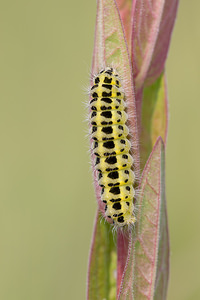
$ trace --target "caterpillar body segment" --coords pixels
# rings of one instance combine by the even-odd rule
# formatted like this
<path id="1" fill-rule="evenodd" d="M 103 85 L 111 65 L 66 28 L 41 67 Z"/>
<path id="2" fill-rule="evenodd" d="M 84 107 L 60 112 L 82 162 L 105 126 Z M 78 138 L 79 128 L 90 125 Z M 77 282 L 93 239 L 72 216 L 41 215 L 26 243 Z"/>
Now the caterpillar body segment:
<path id="1" fill-rule="evenodd" d="M 129 133 L 128 127 L 125 125 L 112 125 L 107 126 L 92 126 L 90 131 L 91 137 L 93 140 L 102 141 L 111 140 L 115 140 L 121 138 L 126 138 L 126 137 Z"/>
<path id="2" fill-rule="evenodd" d="M 113 156 L 103 157 L 96 157 L 95 163 L 95 167 L 97 171 L 102 172 L 107 172 L 125 169 L 130 169 L 133 164 L 133 160 L 132 156 L 128 153 L 124 154 L 121 154 Z"/>
<path id="3" fill-rule="evenodd" d="M 128 139 L 119 139 L 115 140 L 99 141 L 95 141 L 93 142 L 93 146 L 94 154 L 97 156 L 104 156 L 117 155 L 123 153 L 128 153 L 125 151 L 129 151 L 131 147 L 131 145 Z"/>
<path id="4" fill-rule="evenodd" d="M 105 203 L 109 201 L 110 202 L 130 201 L 131 198 L 133 200 L 134 195 L 135 197 L 135 191 L 132 185 L 131 184 L 127 184 L 127 185 L 118 186 L 108 187 L 102 188 L 101 198 L 104 203 Z"/>
<path id="5" fill-rule="evenodd" d="M 133 202 L 135 195 L 134 183 L 135 179 L 135 175 L 132 169 L 133 162 L 133 158 L 130 153 L 131 144 L 128 138 L 129 130 L 126 125 L 127 117 L 125 110 L 126 106 L 125 101 L 125 97 L 117 72 L 112 68 L 106 68 L 99 73 L 94 79 L 94 84 L 91 89 L 91 96 L 90 107 L 91 111 L 90 116 L 90 121 L 91 125 L 90 134 L 92 141 L 92 150 L 95 156 L 95 168 L 98 172 L 98 182 L 101 189 L 101 199 L 105 204 L 105 215 L 113 220 L 113 223 L 117 226 L 121 227 L 127 225 L 131 225 L 135 223 L 134 210 L 134 206 Z"/>
<path id="6" fill-rule="evenodd" d="M 111 99 L 107 97 L 102 97 L 98 98 L 93 98 L 93 99 L 90 103 L 92 112 L 93 111 L 102 111 L 111 109 L 112 110 L 116 109 L 120 110 L 120 111 L 125 109 L 125 103 L 122 99 L 116 98 Z"/>
<path id="7" fill-rule="evenodd" d="M 108 109 L 110 110 L 98 111 L 92 111 L 90 118 L 91 118 L 91 124 L 94 126 L 101 126 L 112 125 L 116 125 L 125 124 L 127 120 L 127 115 L 125 112 L 125 111 L 116 110 L 112 110 Z"/>
<path id="8" fill-rule="evenodd" d="M 133 171 L 131 170 L 124 169 L 124 170 L 117 171 L 103 172 L 99 172 L 99 178 L 98 176 L 99 181 L 99 185 L 102 187 L 123 186 L 122 185 L 135 183 L 134 182 L 135 178 L 135 175 Z M 110 179 L 112 179 L 112 182 L 110 182 Z"/>

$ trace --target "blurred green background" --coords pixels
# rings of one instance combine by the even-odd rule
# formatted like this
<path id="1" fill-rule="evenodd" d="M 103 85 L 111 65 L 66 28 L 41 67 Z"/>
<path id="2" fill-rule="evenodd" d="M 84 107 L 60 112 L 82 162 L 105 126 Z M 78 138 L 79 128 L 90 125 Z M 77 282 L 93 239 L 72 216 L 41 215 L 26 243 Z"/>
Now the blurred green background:
<path id="1" fill-rule="evenodd" d="M 87 95 L 82 91 L 88 86 L 93 46 L 96 1 L 43 0 L 27 1 L 2 0 L 0 4 L 0 27 L 1 35 L 0 58 L 0 300 L 44 300 L 85 299 L 87 263 L 96 205 L 89 162 L 87 133 L 86 112 L 83 102 L 87 100 Z M 200 4 L 198 0 L 189 1 L 181 0 L 178 16 L 171 44 L 167 65 L 168 88 L 170 107 L 170 117 L 167 153 L 167 195 L 171 245 L 171 271 L 168 300 L 200 300 L 200 236 L 199 155 L 200 141 L 199 137 L 200 121 L 199 113 L 200 107 L 199 81 L 200 77 L 200 20 L 199 16 Z"/>

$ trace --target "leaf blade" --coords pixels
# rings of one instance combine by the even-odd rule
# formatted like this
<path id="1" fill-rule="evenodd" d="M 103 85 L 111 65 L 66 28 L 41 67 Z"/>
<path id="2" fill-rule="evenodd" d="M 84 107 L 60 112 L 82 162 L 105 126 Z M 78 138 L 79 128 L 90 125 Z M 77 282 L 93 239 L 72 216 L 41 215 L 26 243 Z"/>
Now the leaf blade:
<path id="1" fill-rule="evenodd" d="M 119 300 L 126 299 L 126 293 L 131 291 L 133 287 L 134 299 L 143 299 L 147 300 L 160 299 L 166 299 L 169 265 L 169 244 L 167 224 L 167 216 L 166 212 L 164 176 L 164 145 L 161 138 L 159 138 L 156 143 L 145 167 L 141 181 L 141 193 L 138 202 L 139 210 L 138 208 L 136 228 L 135 230 L 136 235 L 133 234 L 133 242 L 129 251 L 128 263 L 127 263 L 119 297 Z M 164 247 L 166 251 L 162 251 Z"/>
<path id="2" fill-rule="evenodd" d="M 144 88 L 143 95 L 142 111 L 141 124 L 141 134 L 140 138 L 141 142 L 141 149 L 140 147 L 141 155 L 141 167 L 143 170 L 144 164 L 148 158 L 156 141 L 158 136 L 161 136 L 165 143 L 166 144 L 168 128 L 168 99 L 166 81 L 166 77 L 163 73 L 156 81 L 155 83 L 150 86 Z"/>
<path id="3" fill-rule="evenodd" d="M 130 139 L 132 146 L 132 151 L 134 155 L 135 167 L 136 173 L 139 173 L 140 168 L 139 163 L 139 154 L 137 124 L 136 106 L 135 101 L 133 81 L 132 71 L 126 42 L 123 30 L 117 5 L 115 0 L 98 0 L 97 7 L 97 15 L 95 35 L 95 43 L 93 57 L 92 73 L 96 74 L 103 68 L 110 66 L 116 68 L 119 74 L 126 97 L 127 111 L 129 115 L 128 125 L 131 130 L 131 135 Z M 104 213 L 104 206 L 100 199 L 101 190 L 98 184 L 97 175 L 94 166 L 94 157 L 92 154 L 92 161 L 94 173 L 94 181 L 97 200 L 101 211 Z"/>
<path id="4" fill-rule="evenodd" d="M 158 250 L 158 256 L 157 261 L 161 263 L 157 265 L 156 278 L 155 283 L 155 287 L 154 300 L 165 299 L 166 299 L 167 295 L 167 291 L 169 276 L 169 253 L 170 249 L 169 240 L 168 223 L 167 214 L 166 201 L 162 201 L 164 202 L 161 202 L 161 210 L 164 212 L 160 214 L 160 233 L 161 235 Z M 165 176 L 164 172 L 165 166 L 164 168 L 165 161 L 164 152 L 160 154 L 164 157 L 161 157 L 161 164 L 163 164 L 163 168 L 162 166 L 160 171 L 164 173 L 160 175 L 164 178 L 163 179 L 164 183 L 165 181 Z M 162 198 L 165 199 L 165 187 L 164 189 L 163 187 L 162 192 L 163 193 Z M 164 216 L 163 218 L 161 217 Z"/>
<path id="5" fill-rule="evenodd" d="M 87 299 L 89 300 L 108 299 L 115 300 L 116 294 L 116 277 L 113 273 L 115 272 L 116 264 L 116 248 L 113 241 L 113 236 L 111 230 L 108 223 L 103 220 L 101 223 L 99 212 L 97 212 L 92 242 L 91 246 L 91 250 L 89 259 L 88 274 L 87 295 Z"/>
<path id="6" fill-rule="evenodd" d="M 136 85 L 136 90 L 142 87 L 144 83 L 152 84 L 163 71 L 164 66 L 169 46 L 171 35 L 175 21 L 178 4 L 178 0 L 133 0 L 132 21 L 133 19 L 132 44 L 132 54 L 134 70 L 134 74 Z"/>
<path id="7" fill-rule="evenodd" d="M 151 62 L 148 72 L 145 85 L 148 85 L 155 81 L 160 75 L 163 72 L 165 63 L 167 56 L 173 29 L 176 18 L 179 1 L 177 0 L 165 0 L 165 3 L 164 7 L 158 35 L 154 50 L 154 51 Z"/>
<path id="8" fill-rule="evenodd" d="M 116 0 L 116 2 L 118 6 L 120 14 L 121 19 L 123 26 L 128 47 L 130 54 L 131 46 L 131 18 L 132 4 L 132 0 Z"/>
<path id="9" fill-rule="evenodd" d="M 133 26 L 132 37 L 133 45 L 132 52 L 134 64 L 134 74 L 136 86 L 140 87 L 144 84 L 151 61 L 154 49 L 158 34 L 164 6 L 164 0 L 150 0 L 152 1 L 145 0 L 143 1 L 133 0 L 133 15 L 132 19 L 134 20 Z"/>
<path id="10" fill-rule="evenodd" d="M 129 115 L 129 128 L 131 128 L 131 136 L 130 140 L 132 145 L 132 152 L 134 153 L 135 171 L 138 175 L 140 169 L 139 164 L 139 155 L 138 142 L 137 123 L 136 108 L 134 92 L 132 69 L 130 61 L 126 42 L 123 30 L 117 5 L 115 0 L 98 0 L 97 5 L 97 14 L 95 34 L 95 42 L 93 55 L 92 72 L 93 74 L 97 74 L 103 68 L 110 66 L 115 68 L 119 74 L 125 94 L 127 107 L 127 111 Z M 99 208 L 105 217 L 105 213 L 104 209 L 105 205 L 101 200 L 101 189 L 98 184 L 97 173 L 94 167 L 94 155 L 92 155 L 92 163 L 94 174 L 94 181 L 96 196 L 98 202 Z M 117 286 L 120 285 L 123 271 L 127 256 L 127 251 L 120 251 L 121 255 L 123 257 L 118 265 L 117 276 Z M 96 250 L 93 246 L 92 248 L 91 257 L 93 257 Z M 95 230 L 94 240 L 96 241 L 96 232 Z"/>
<path id="11" fill-rule="evenodd" d="M 129 235 L 125 235 L 119 230 L 117 233 L 117 295 L 119 295 L 121 283 L 122 277 L 123 279 L 124 270 L 126 263 L 128 255 L 129 244 L 131 239 L 131 236 Z"/>

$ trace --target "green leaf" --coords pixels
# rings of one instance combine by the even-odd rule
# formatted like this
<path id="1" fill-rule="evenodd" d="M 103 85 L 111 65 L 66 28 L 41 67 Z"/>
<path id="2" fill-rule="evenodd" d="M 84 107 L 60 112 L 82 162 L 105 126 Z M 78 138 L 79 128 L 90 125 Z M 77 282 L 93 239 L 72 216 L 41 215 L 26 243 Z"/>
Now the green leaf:
<path id="1" fill-rule="evenodd" d="M 130 54 L 131 52 L 131 35 L 132 29 L 131 18 L 132 4 L 132 0 L 116 0 L 116 2 L 118 6 L 124 30 L 126 39 L 128 45 L 129 51 Z"/>
<path id="2" fill-rule="evenodd" d="M 117 295 L 118 295 L 120 290 L 121 282 L 123 276 L 124 270 L 126 263 L 128 255 L 128 251 L 131 238 L 131 235 L 129 234 L 125 234 L 122 231 L 118 230 L 117 235 Z"/>
<path id="3" fill-rule="evenodd" d="M 114 244 L 114 239 L 110 225 L 106 221 L 101 219 L 99 212 L 98 211 L 96 218 L 96 222 L 94 231 L 89 263 L 88 276 L 88 281 L 87 300 L 96 300 L 103 299 L 116 300 L 116 264 L 117 262 L 116 247 Z"/>
<path id="4" fill-rule="evenodd" d="M 169 243 L 166 206 L 165 193 L 165 169 L 164 146 L 161 137 L 159 137 L 148 160 L 143 173 L 140 188 L 140 195 L 137 203 L 138 207 L 136 227 L 133 233 L 132 239 L 133 239 L 129 252 L 128 261 L 122 282 L 121 291 L 118 300 L 131 299 L 133 292 L 135 300 L 162 300 L 166 299 L 169 271 Z"/>
<path id="5" fill-rule="evenodd" d="M 127 47 L 121 22 L 117 5 L 114 0 L 98 0 L 97 5 L 97 12 L 95 34 L 95 38 L 92 69 L 92 74 L 97 74 L 104 68 L 110 66 L 114 67 L 119 74 L 126 97 L 127 111 L 129 115 L 129 128 L 131 128 L 131 135 L 130 139 L 132 146 L 132 152 L 134 153 L 135 169 L 136 173 L 139 173 L 140 166 L 139 165 L 139 154 L 136 109 L 134 93 L 132 70 L 129 58 Z M 94 172 L 94 181 L 96 196 L 100 210 L 104 214 L 104 205 L 101 200 L 101 189 L 98 184 L 97 173 L 94 167 L 94 155 L 92 155 L 92 164 Z"/>
<path id="6" fill-rule="evenodd" d="M 129 234 L 129 246 L 127 258 L 127 262 L 125 267 L 121 283 L 121 286 L 119 290 L 118 297 L 117 299 L 120 300 L 133 300 L 133 273 L 134 263 L 132 258 L 134 257 L 134 252 L 133 241 L 131 231 Z"/>
<path id="7" fill-rule="evenodd" d="M 129 128 L 131 128 L 131 135 L 130 139 L 132 146 L 132 150 L 134 153 L 135 171 L 139 173 L 139 157 L 137 125 L 137 121 L 135 103 L 132 69 L 129 57 L 126 41 L 124 35 L 117 5 L 115 0 L 99 0 L 97 3 L 97 13 L 95 35 L 95 40 L 93 57 L 92 74 L 97 74 L 104 68 L 110 66 L 116 69 L 119 75 L 126 96 L 126 108 L 129 115 Z M 113 281 L 110 271 L 111 269 L 109 261 L 110 260 L 112 265 L 117 256 L 116 252 L 116 248 L 112 248 L 110 245 L 112 239 L 111 232 L 111 228 L 110 224 L 100 223 L 98 216 L 96 223 L 90 256 L 88 287 L 88 299 L 94 300 L 95 299 L 116 299 L 116 286 L 114 294 L 114 288 L 109 284 Z M 105 204 L 101 200 L 101 189 L 98 183 L 97 172 L 94 167 L 94 156 L 92 153 L 92 164 L 94 172 L 94 181 L 96 196 L 99 205 L 99 209 L 104 216 L 105 211 L 104 208 Z M 127 252 L 120 247 L 121 251 L 117 252 L 121 257 L 117 273 L 117 286 L 120 285 L 125 263 L 127 256 Z"/>
<path id="8" fill-rule="evenodd" d="M 169 46 L 171 35 L 173 28 L 178 4 L 178 0 L 133 0 L 132 5 L 133 5 L 132 16 L 133 23 L 132 38 L 133 43 L 132 52 L 134 63 L 134 73 L 136 89 L 138 89 L 143 86 L 145 81 L 151 84 L 158 78 L 163 71 L 166 58 Z"/>
<path id="9" fill-rule="evenodd" d="M 166 142 L 167 135 L 168 119 L 168 104 L 166 83 L 166 79 L 163 73 L 156 81 L 155 83 L 148 87 L 144 88 L 143 97 L 142 108 L 141 131 L 140 142 L 141 140 L 141 168 L 143 169 L 145 163 L 152 150 L 152 149 L 159 135 Z"/>
<path id="10" fill-rule="evenodd" d="M 131 135 L 130 139 L 132 146 L 132 151 L 134 152 L 135 170 L 138 174 L 139 170 L 139 154 L 138 143 L 137 122 L 136 113 L 134 92 L 132 70 L 127 47 L 117 5 L 114 0 L 99 0 L 97 3 L 97 12 L 94 49 L 93 57 L 92 74 L 96 74 L 104 68 L 110 66 L 116 69 L 119 75 L 126 97 L 127 112 L 129 115 L 129 128 L 131 128 Z M 94 157 L 92 154 L 92 162 L 94 173 L 94 180 L 96 196 L 99 206 L 99 208 L 104 216 L 104 208 L 105 204 L 101 202 L 101 190 L 98 184 L 97 173 L 94 167 Z M 118 265 L 119 267 L 117 271 L 117 286 L 120 285 L 124 267 L 127 256 L 127 251 L 121 251 L 117 254 L 123 256 Z M 94 243 L 98 242 L 104 244 L 104 235 L 100 235 L 97 239 L 95 230 L 94 237 Z M 91 253 L 91 257 L 97 256 L 96 251 L 97 247 L 93 247 Z M 99 264 L 99 268 L 104 268 L 105 266 L 100 265 L 104 262 L 100 259 Z M 97 279 L 98 284 L 101 285 L 101 278 L 99 276 Z M 93 283 L 89 283 L 89 287 L 93 285 Z M 92 280 L 91 275 L 89 280 Z M 119 248 L 123 250 L 122 247 Z"/>
<path id="11" fill-rule="evenodd" d="M 130 61 L 126 41 L 124 35 L 120 18 L 118 8 L 114 0 L 99 0 L 97 10 L 97 18 L 95 34 L 95 43 L 93 56 L 93 60 L 92 73 L 97 73 L 103 68 L 109 66 L 115 67 L 119 74 L 126 97 L 127 111 L 130 115 L 129 120 L 129 128 L 131 128 L 131 138 L 130 138 L 134 152 L 135 163 L 135 167 L 139 170 L 139 157 L 138 140 L 137 125 L 136 106 L 135 102 L 133 82 L 132 69 Z"/>

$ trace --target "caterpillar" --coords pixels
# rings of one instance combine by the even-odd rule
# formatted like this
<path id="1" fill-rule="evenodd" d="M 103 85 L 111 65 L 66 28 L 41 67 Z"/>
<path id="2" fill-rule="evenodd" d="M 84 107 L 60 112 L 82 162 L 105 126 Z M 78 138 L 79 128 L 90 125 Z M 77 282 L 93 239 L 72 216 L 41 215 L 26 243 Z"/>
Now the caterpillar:
<path id="1" fill-rule="evenodd" d="M 95 156 L 95 168 L 98 172 L 98 183 L 101 188 L 101 199 L 105 204 L 105 215 L 113 220 L 113 224 L 122 227 L 126 225 L 130 225 L 135 223 L 134 210 L 134 206 L 133 202 L 135 194 L 134 184 L 135 174 L 132 169 L 133 163 L 133 158 L 130 153 L 131 143 L 127 137 L 129 134 L 129 130 L 126 124 L 127 120 L 127 114 L 125 111 L 125 96 L 117 72 L 112 68 L 109 67 L 102 70 L 94 79 L 93 85 L 90 92 L 91 97 L 90 106 L 90 134 L 92 141 L 92 151 Z"/>

